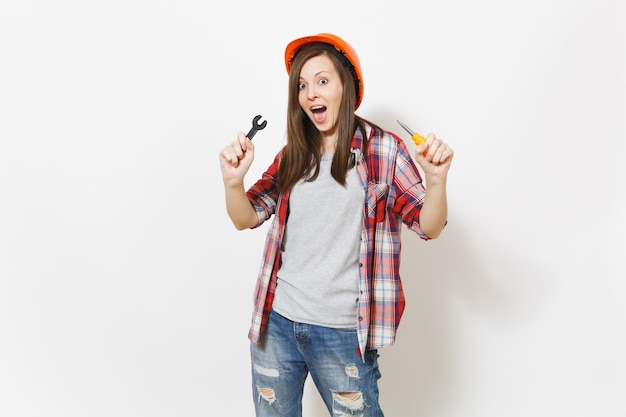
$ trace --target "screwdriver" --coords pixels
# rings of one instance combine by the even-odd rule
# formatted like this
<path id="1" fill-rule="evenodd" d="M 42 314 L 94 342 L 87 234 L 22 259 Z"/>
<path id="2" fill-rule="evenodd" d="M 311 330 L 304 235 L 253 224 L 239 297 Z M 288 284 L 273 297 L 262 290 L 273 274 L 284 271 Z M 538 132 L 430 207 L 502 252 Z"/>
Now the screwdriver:
<path id="1" fill-rule="evenodd" d="M 421 145 L 422 144 L 426 141 L 426 138 L 422 136 L 418 133 L 414 132 L 407 126 L 403 123 L 398 120 L 397 121 L 401 127 L 405 129 L 411 136 L 412 139 L 417 146 Z"/>

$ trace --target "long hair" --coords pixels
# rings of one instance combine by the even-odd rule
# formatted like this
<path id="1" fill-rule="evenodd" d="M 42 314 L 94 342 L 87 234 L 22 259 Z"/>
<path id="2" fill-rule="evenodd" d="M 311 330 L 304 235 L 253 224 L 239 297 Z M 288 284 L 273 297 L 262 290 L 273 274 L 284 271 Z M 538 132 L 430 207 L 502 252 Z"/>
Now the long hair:
<path id="1" fill-rule="evenodd" d="M 278 187 L 280 191 L 286 191 L 290 189 L 300 180 L 313 181 L 317 178 L 320 168 L 322 135 L 301 107 L 299 103 L 299 80 L 302 67 L 311 58 L 322 55 L 328 56 L 331 60 L 340 77 L 343 89 L 338 118 L 338 139 L 331 167 L 331 175 L 340 184 L 345 186 L 347 171 L 356 165 L 351 149 L 352 140 L 357 128 L 361 129 L 364 135 L 363 153 L 367 148 L 367 141 L 365 125 L 369 124 L 372 128 L 380 130 L 378 126 L 358 116 L 354 112 L 356 101 L 356 91 L 354 79 L 350 69 L 334 54 L 330 52 L 325 48 L 317 46 L 310 46 L 297 53 L 293 61 L 290 72 L 288 84 L 287 129 L 287 144 L 277 174 Z"/>

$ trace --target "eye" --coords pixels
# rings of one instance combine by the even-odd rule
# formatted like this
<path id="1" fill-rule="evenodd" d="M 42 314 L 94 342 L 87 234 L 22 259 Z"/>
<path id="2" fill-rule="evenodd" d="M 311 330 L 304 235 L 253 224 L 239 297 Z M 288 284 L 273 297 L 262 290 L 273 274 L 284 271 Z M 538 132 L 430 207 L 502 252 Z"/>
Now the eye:
<path id="1" fill-rule="evenodd" d="M 299 83 L 298 86 L 298 90 L 303 90 L 305 88 L 305 84 L 303 83 Z"/>
<path id="2" fill-rule="evenodd" d="M 319 84 L 326 84 L 328 83 L 328 79 L 324 78 L 322 78 L 319 80 Z"/>

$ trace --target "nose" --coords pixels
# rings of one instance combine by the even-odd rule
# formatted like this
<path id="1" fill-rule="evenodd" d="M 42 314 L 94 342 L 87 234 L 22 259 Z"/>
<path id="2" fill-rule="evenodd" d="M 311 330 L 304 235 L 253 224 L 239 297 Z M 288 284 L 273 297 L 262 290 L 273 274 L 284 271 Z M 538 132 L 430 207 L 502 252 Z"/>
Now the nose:
<path id="1" fill-rule="evenodd" d="M 314 83 L 310 85 L 309 84 L 307 91 L 307 97 L 310 99 L 308 100 L 312 100 L 318 97 L 318 95 L 316 87 Z"/>

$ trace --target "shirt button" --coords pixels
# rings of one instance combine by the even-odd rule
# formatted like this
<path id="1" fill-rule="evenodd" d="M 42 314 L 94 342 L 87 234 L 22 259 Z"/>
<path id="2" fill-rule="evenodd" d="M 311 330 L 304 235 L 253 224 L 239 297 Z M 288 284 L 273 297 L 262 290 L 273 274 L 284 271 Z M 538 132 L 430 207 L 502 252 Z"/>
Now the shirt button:
<path id="1" fill-rule="evenodd" d="M 359 321 L 363 321 L 363 317 L 361 316 L 359 316 L 358 319 Z"/>

